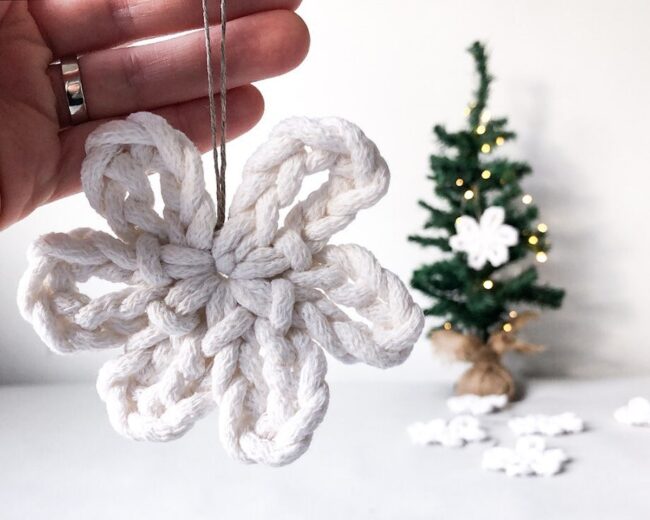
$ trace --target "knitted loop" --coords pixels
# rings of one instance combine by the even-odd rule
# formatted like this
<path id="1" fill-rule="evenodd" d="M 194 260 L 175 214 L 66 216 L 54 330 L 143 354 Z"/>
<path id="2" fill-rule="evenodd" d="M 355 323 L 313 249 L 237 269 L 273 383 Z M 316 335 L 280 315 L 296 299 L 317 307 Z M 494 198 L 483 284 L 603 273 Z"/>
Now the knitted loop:
<path id="1" fill-rule="evenodd" d="M 87 229 L 44 235 L 29 250 L 29 268 L 20 284 L 19 299 L 22 312 L 48 346 L 58 353 L 121 347 L 124 353 L 101 368 L 97 385 L 114 429 L 131 438 L 164 441 L 180 436 L 217 403 L 219 407 L 221 440 L 229 454 L 242 461 L 281 465 L 293 461 L 308 448 L 314 431 L 323 419 L 329 398 L 323 349 L 342 361 L 388 367 L 406 359 L 423 326 L 422 314 L 397 276 L 381 267 L 371 253 L 357 245 L 327 246 L 328 238 L 351 222 L 359 210 L 375 204 L 388 188 L 389 172 L 377 149 L 355 125 L 339 119 L 290 119 L 278 126 L 247 163 L 226 224 L 215 234 L 215 208 L 205 189 L 199 153 L 185 135 L 171 128 L 161 117 L 141 112 L 99 127 L 88 139 L 82 173 L 83 188 L 92 207 L 102 215 L 117 236 Z M 328 170 L 328 179 L 305 199 L 292 206 L 281 224 L 280 211 L 293 205 L 305 176 Z M 91 299 L 78 286 L 93 277 L 121 284 L 122 288 Z M 158 172 L 164 209 L 161 216 L 154 209 L 155 199 L 148 175 Z M 352 320 L 342 309 L 351 308 L 360 319 Z"/>

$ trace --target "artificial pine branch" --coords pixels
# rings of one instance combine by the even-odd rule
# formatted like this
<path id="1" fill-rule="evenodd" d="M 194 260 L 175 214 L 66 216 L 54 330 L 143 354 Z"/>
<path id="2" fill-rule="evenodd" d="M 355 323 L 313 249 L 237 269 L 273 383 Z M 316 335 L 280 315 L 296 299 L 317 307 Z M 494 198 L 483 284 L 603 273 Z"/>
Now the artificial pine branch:
<path id="1" fill-rule="evenodd" d="M 527 163 L 493 156 L 494 150 L 506 142 L 516 139 L 515 132 L 508 130 L 508 118 L 493 118 L 487 115 L 487 108 L 493 78 L 488 69 L 488 58 L 483 43 L 475 42 L 468 50 L 473 57 L 478 80 L 473 99 L 466 110 L 467 126 L 459 131 L 448 131 L 444 125 L 435 125 L 434 132 L 442 150 L 430 158 L 431 173 L 429 177 L 434 183 L 434 192 L 438 199 L 434 204 L 424 201 L 418 202 L 429 214 L 424 224 L 426 230 L 434 232 L 432 237 L 411 234 L 408 238 L 424 247 L 435 247 L 442 251 L 443 258 L 414 270 L 411 285 L 432 298 L 432 305 L 425 310 L 425 314 L 444 318 L 448 326 L 466 333 L 472 333 L 484 340 L 507 322 L 514 305 L 559 308 L 565 291 L 537 283 L 538 276 L 536 267 L 522 265 L 516 274 L 512 275 L 513 269 L 508 267 L 522 262 L 533 255 L 544 262 L 550 247 L 546 227 L 538 222 L 539 213 L 530 196 L 525 194 L 520 185 L 521 180 L 533 171 Z M 478 271 L 469 267 L 465 253 L 452 252 L 448 237 L 455 233 L 455 223 L 458 216 L 469 215 L 477 219 L 488 206 L 502 206 L 505 211 L 505 222 L 519 231 L 519 242 L 509 249 L 509 261 L 495 269 L 488 263 Z"/>

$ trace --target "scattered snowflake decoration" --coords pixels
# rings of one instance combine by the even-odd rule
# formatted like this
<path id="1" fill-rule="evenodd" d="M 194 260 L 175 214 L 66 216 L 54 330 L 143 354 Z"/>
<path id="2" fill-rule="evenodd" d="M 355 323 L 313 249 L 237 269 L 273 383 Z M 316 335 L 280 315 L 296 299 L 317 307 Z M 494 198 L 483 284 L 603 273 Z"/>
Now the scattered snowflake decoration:
<path id="1" fill-rule="evenodd" d="M 566 412 L 558 415 L 550 415 L 536 414 L 513 418 L 507 423 L 511 430 L 518 436 L 538 434 L 549 436 L 554 436 L 577 433 L 584 431 L 585 427 L 584 421 L 574 413 L 570 412 Z"/>
<path id="2" fill-rule="evenodd" d="M 455 251 L 466 253 L 468 265 L 475 270 L 481 270 L 488 261 L 494 268 L 508 262 L 509 256 L 508 248 L 518 243 L 519 234 L 517 229 L 504 223 L 505 217 L 505 210 L 499 206 L 492 206 L 485 210 L 478 221 L 473 217 L 465 215 L 458 218 L 456 222 L 456 235 L 451 236 L 449 240 L 450 247 Z"/>
<path id="3" fill-rule="evenodd" d="M 451 412 L 457 414 L 483 415 L 495 412 L 503 409 L 508 404 L 508 397 L 504 394 L 497 394 L 482 396 L 471 394 L 456 396 L 452 397 L 447 400 L 447 405 Z"/>
<path id="4" fill-rule="evenodd" d="M 518 439 L 514 449 L 499 446 L 488 449 L 483 453 L 482 464 L 483 469 L 491 471 L 503 471 L 509 477 L 523 476 L 552 476 L 561 472 L 569 458 L 562 449 L 548 449 L 544 438 L 540 436 L 525 436 Z"/>
<path id="5" fill-rule="evenodd" d="M 629 401 L 626 405 L 616 410 L 614 416 L 617 421 L 627 425 L 638 426 L 650 426 L 650 401 L 643 397 L 635 397 Z"/>
<path id="6" fill-rule="evenodd" d="M 439 444 L 446 447 L 461 447 L 468 443 L 483 441 L 489 438 L 487 432 L 482 428 L 478 419 L 469 415 L 460 415 L 448 421 L 440 418 L 432 420 L 428 422 L 417 422 L 409 426 L 407 430 L 412 442 L 417 445 Z"/>

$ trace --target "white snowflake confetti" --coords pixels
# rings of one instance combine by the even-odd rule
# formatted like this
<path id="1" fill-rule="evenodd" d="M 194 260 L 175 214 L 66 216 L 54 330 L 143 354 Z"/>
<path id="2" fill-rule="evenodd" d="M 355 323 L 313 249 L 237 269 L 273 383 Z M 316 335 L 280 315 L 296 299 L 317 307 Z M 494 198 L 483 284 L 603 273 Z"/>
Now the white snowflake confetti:
<path id="1" fill-rule="evenodd" d="M 497 394 L 482 396 L 471 394 L 456 396 L 452 397 L 447 400 L 447 405 L 451 412 L 457 414 L 467 413 L 473 415 L 483 415 L 495 412 L 504 408 L 508 402 L 508 397 L 504 394 Z"/>
<path id="2" fill-rule="evenodd" d="M 638 426 L 650 426 L 650 401 L 643 397 L 635 397 L 629 401 L 626 405 L 616 410 L 614 416 L 617 421 L 627 425 Z"/>
<path id="3" fill-rule="evenodd" d="M 464 215 L 458 218 L 455 225 L 457 234 L 450 237 L 449 244 L 453 250 L 467 253 L 467 261 L 469 266 L 476 270 L 482 269 L 488 260 L 492 266 L 497 267 L 507 262 L 509 258 L 508 248 L 518 243 L 519 234 L 517 229 L 504 223 L 505 217 L 505 210 L 499 206 L 493 206 L 486 209 L 481 216 L 479 221 L 470 216 Z"/>
<path id="4" fill-rule="evenodd" d="M 412 442 L 417 445 L 438 444 L 447 447 L 461 447 L 470 442 L 479 442 L 488 439 L 488 434 L 481 426 L 479 421 L 475 417 L 468 415 L 460 415 L 448 421 L 440 418 L 432 420 L 428 422 L 417 422 L 409 426 L 407 430 Z"/>
<path id="5" fill-rule="evenodd" d="M 569 458 L 563 450 L 547 448 L 545 439 L 540 436 L 525 436 L 518 439 L 514 449 L 499 446 L 488 449 L 483 453 L 482 464 L 483 469 L 493 471 L 504 471 L 509 477 L 520 476 L 550 476 L 560 473 Z"/>
<path id="6" fill-rule="evenodd" d="M 537 434 L 548 436 L 555 436 L 576 433 L 584 431 L 585 427 L 584 421 L 574 413 L 570 412 L 566 412 L 558 415 L 550 415 L 536 414 L 513 418 L 507 423 L 511 430 L 518 436 Z"/>

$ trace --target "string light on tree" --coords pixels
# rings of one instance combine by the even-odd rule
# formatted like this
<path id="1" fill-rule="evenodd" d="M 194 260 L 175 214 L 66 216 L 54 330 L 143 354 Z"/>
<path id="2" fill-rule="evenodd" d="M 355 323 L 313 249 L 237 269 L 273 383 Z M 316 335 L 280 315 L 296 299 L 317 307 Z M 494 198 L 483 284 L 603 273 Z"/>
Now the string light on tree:
<path id="1" fill-rule="evenodd" d="M 511 310 L 508 314 L 511 319 L 513 319 L 517 318 L 518 314 L 517 311 L 513 310 Z"/>
<path id="2" fill-rule="evenodd" d="M 544 263 L 548 260 L 548 256 L 545 252 L 541 251 L 540 251 L 536 253 L 536 260 L 540 263 Z"/>
<path id="3" fill-rule="evenodd" d="M 489 110 L 485 109 L 481 112 L 480 119 L 481 123 L 487 123 L 490 121 L 491 115 Z"/>
<path id="4" fill-rule="evenodd" d="M 523 204 L 528 205 L 532 203 L 533 202 L 533 198 L 530 194 L 526 194 L 522 196 L 522 200 L 521 198 Z"/>
<path id="5" fill-rule="evenodd" d="M 476 131 L 477 135 L 481 135 L 485 134 L 486 130 L 486 126 L 482 124 L 480 124 L 476 129 Z"/>
<path id="6" fill-rule="evenodd" d="M 446 330 L 451 330 L 452 328 L 452 324 L 448 321 L 447 321 L 443 324 L 443 328 Z"/>
<path id="7" fill-rule="evenodd" d="M 533 235 L 528 238 L 528 243 L 532 245 L 534 245 L 538 244 L 539 240 L 537 236 Z"/>
<path id="8" fill-rule="evenodd" d="M 483 143 L 481 147 L 481 152 L 485 154 L 490 153 L 491 149 L 491 148 L 490 144 L 486 143 Z"/>
<path id="9" fill-rule="evenodd" d="M 457 178 L 455 182 L 456 186 L 461 187 L 464 185 L 464 180 L 460 178 Z"/>
<path id="10" fill-rule="evenodd" d="M 505 323 L 502 328 L 506 332 L 510 332 L 514 329 L 513 328 L 512 324 L 508 323 Z"/>
<path id="11" fill-rule="evenodd" d="M 466 200 L 470 200 L 474 198 L 474 194 L 475 195 L 473 190 L 468 190 L 464 192 L 464 197 Z"/>
<path id="12" fill-rule="evenodd" d="M 486 290 L 490 290 L 494 287 L 494 283 L 492 280 L 488 279 L 484 281 L 482 285 Z"/>
<path id="13" fill-rule="evenodd" d="M 505 138 L 501 136 L 498 136 L 495 141 L 496 145 L 498 146 L 502 146 L 505 142 Z"/>
<path id="14" fill-rule="evenodd" d="M 541 233 L 545 233 L 548 231 L 548 227 L 547 225 L 543 223 L 539 223 L 537 226 L 538 231 Z"/>
<path id="15" fill-rule="evenodd" d="M 491 171 L 487 169 L 486 169 L 482 171 L 481 176 L 482 178 L 486 180 L 490 178 L 491 176 Z"/>

